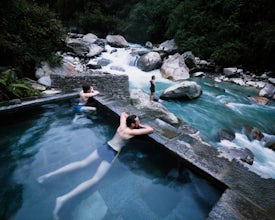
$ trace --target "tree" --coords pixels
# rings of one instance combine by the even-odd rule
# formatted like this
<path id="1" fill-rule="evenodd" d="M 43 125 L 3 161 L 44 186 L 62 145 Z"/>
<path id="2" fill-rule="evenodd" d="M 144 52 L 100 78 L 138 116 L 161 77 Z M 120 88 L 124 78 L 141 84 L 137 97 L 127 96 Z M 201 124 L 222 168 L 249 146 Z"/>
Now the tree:
<path id="1" fill-rule="evenodd" d="M 34 74 L 34 68 L 42 62 L 40 61 L 49 61 L 53 64 L 57 59 L 55 52 L 64 48 L 65 31 L 60 21 L 56 19 L 56 15 L 50 11 L 48 8 L 40 6 L 34 2 L 25 0 L 20 1 L 14 0 L 3 0 L 0 4 L 1 30 L 0 37 L 0 54 L 2 58 L 0 62 L 0 66 L 11 66 L 15 68 L 17 72 L 21 73 L 21 75 L 33 78 Z"/>

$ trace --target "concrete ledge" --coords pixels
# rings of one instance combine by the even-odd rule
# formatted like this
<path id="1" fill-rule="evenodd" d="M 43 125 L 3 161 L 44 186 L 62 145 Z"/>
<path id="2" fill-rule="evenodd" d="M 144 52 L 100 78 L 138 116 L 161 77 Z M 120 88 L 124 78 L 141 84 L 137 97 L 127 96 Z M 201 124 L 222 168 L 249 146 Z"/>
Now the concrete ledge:
<path id="1" fill-rule="evenodd" d="M 24 110 L 35 107 L 35 106 L 39 106 L 43 104 L 51 103 L 63 100 L 71 99 L 77 97 L 79 93 L 80 92 L 73 92 L 75 93 L 71 93 L 54 95 L 33 100 L 22 102 L 18 104 L 11 105 L 5 106 L 1 106 L 0 109 L 0 115 L 16 112 L 23 110 Z"/>

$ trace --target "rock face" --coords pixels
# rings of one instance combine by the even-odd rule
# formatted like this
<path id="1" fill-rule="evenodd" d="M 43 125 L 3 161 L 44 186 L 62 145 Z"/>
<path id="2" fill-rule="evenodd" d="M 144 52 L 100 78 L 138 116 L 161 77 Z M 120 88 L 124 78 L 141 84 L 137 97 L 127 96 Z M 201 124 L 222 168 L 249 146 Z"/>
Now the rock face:
<path id="1" fill-rule="evenodd" d="M 149 95 L 143 92 L 142 90 L 137 89 L 135 90 L 131 90 L 130 92 L 130 96 L 132 104 L 138 109 L 143 109 L 141 110 L 147 114 L 147 115 L 151 115 L 160 119 L 162 119 L 161 120 L 173 125 L 179 124 L 180 121 L 179 120 L 174 114 L 170 112 L 161 104 L 157 102 L 151 103 L 149 99 Z"/>
<path id="2" fill-rule="evenodd" d="M 180 83 L 175 85 L 168 88 L 161 94 L 160 98 L 164 100 L 173 99 L 193 99 L 197 98 L 202 94 L 202 90 L 200 86 L 195 82 L 189 81 L 184 81 Z"/>

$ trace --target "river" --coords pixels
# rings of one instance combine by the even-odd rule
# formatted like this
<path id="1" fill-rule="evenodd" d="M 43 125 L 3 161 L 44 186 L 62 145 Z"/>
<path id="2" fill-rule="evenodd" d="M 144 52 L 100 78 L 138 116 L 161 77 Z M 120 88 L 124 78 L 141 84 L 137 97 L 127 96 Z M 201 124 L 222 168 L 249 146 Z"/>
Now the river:
<path id="1" fill-rule="evenodd" d="M 266 177 L 275 178 L 275 152 L 262 146 L 263 142 L 255 140 L 251 141 L 245 134 L 245 126 L 255 126 L 267 134 L 275 134 L 275 101 L 270 101 L 267 105 L 257 104 L 250 97 L 257 96 L 259 92 L 258 89 L 250 87 L 242 87 L 229 82 L 215 82 L 211 79 L 197 77 L 188 79 L 197 82 L 202 88 L 203 93 L 198 99 L 186 101 L 170 101 L 158 100 L 179 118 L 191 125 L 200 131 L 201 137 L 207 142 L 214 147 L 227 146 L 232 146 L 240 148 L 249 148 L 253 153 L 255 158 L 251 169 L 260 174 Z M 143 72 L 135 66 L 138 56 L 131 54 L 132 49 L 145 49 L 140 45 L 134 44 L 130 44 L 130 48 L 113 48 L 110 46 L 106 46 L 106 50 L 98 59 L 104 58 L 113 61 L 109 64 L 102 67 L 102 70 L 108 72 L 115 74 L 127 74 L 129 78 L 130 89 L 140 89 L 149 94 L 149 81 L 152 75 L 156 75 L 156 97 L 159 97 L 165 89 L 177 83 L 169 80 L 162 77 L 159 69 L 148 72 Z M 235 132 L 235 139 L 232 141 L 223 140 L 219 141 L 218 134 L 221 129 L 231 130 Z"/>

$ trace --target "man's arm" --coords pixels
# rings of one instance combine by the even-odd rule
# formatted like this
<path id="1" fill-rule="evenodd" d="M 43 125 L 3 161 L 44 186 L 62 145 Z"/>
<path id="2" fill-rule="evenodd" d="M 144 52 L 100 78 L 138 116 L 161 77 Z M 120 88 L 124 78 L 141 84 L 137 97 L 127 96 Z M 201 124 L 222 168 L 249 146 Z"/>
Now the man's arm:
<path id="1" fill-rule="evenodd" d="M 90 93 L 83 93 L 86 98 L 87 96 L 87 98 L 95 96 L 99 94 L 99 91 L 95 90 L 94 90 Z"/>
<path id="2" fill-rule="evenodd" d="M 126 124 L 126 120 L 128 116 L 128 114 L 126 112 L 122 112 L 120 116 L 120 127 L 127 127 Z"/>
<path id="3" fill-rule="evenodd" d="M 143 135 L 153 133 L 154 129 L 148 125 L 140 124 L 139 123 L 139 128 L 137 129 L 133 129 L 129 130 L 129 134 L 134 136 L 139 135 Z"/>

